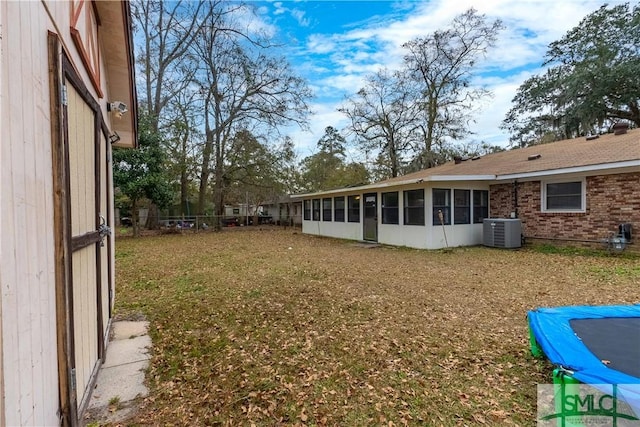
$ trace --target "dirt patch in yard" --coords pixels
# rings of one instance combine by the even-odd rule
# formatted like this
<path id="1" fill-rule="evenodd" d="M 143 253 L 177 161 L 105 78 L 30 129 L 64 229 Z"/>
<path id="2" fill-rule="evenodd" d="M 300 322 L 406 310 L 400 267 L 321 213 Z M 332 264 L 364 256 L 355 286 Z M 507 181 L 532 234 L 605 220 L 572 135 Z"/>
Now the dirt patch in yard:
<path id="1" fill-rule="evenodd" d="M 534 425 L 536 416 L 536 384 L 551 382 L 549 363 L 530 357 L 526 313 L 535 307 L 580 304 L 623 304 L 640 302 L 640 267 L 636 258 L 551 254 L 527 250 L 508 251 L 485 248 L 459 248 L 449 252 L 416 250 L 383 246 L 370 251 L 351 242 L 310 236 L 294 232 L 267 228 L 236 233 L 209 233 L 159 236 L 116 241 L 117 300 L 116 311 L 118 316 L 143 313 L 151 323 L 149 331 L 153 341 L 153 355 L 147 376 L 151 394 L 131 423 L 146 425 L 295 425 Z"/>

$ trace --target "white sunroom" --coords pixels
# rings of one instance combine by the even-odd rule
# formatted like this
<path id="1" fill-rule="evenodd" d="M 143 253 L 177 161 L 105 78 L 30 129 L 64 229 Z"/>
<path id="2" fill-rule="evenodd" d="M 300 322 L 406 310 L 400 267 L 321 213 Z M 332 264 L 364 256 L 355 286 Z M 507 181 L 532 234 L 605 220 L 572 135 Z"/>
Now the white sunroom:
<path id="1" fill-rule="evenodd" d="M 467 176 L 430 176 L 414 180 L 409 176 L 401 177 L 374 184 L 292 196 L 303 201 L 302 232 L 308 234 L 424 249 L 438 249 L 450 247 L 478 245 L 482 243 L 483 219 L 489 217 L 489 186 L 495 179 L 495 175 L 471 177 Z"/>

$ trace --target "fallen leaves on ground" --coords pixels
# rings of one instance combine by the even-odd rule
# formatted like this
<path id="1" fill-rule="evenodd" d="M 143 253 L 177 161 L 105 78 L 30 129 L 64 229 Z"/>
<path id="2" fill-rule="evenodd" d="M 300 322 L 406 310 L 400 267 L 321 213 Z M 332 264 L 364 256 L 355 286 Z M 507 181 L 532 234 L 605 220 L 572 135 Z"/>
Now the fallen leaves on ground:
<path id="1" fill-rule="evenodd" d="M 151 322 L 152 360 L 146 377 L 151 391 L 132 425 L 364 425 L 535 425 L 536 384 L 551 382 L 549 364 L 530 357 L 526 313 L 535 307 L 577 304 L 634 303 L 640 301 L 638 260 L 622 258 L 548 254 L 527 250 L 508 251 L 485 248 L 458 248 L 451 252 L 425 251 L 391 247 L 365 249 L 346 241 L 315 237 L 268 227 L 231 232 L 172 235 L 116 240 L 116 314 L 123 317 L 143 314 Z"/>

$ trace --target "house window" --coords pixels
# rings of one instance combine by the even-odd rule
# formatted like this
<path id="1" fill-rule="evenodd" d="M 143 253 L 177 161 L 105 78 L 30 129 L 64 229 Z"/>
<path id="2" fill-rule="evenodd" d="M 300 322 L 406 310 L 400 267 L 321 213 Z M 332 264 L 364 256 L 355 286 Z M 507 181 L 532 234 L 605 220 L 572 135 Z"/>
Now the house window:
<path id="1" fill-rule="evenodd" d="M 311 200 L 304 200 L 304 220 L 308 220 L 307 221 L 311 220 Z"/>
<path id="2" fill-rule="evenodd" d="M 482 223 L 484 219 L 489 217 L 488 213 L 489 211 L 489 192 L 486 190 L 473 190 L 473 223 Z"/>
<path id="3" fill-rule="evenodd" d="M 323 208 L 322 211 L 322 217 L 323 221 L 332 221 L 332 199 L 330 198 L 323 198 L 322 201 Z"/>
<path id="4" fill-rule="evenodd" d="M 471 190 L 466 190 L 454 189 L 454 224 L 470 224 L 470 216 L 471 212 L 470 199 Z"/>
<path id="5" fill-rule="evenodd" d="M 334 221 L 339 222 L 344 222 L 345 218 L 345 200 L 344 196 L 340 196 L 342 197 L 335 197 L 334 200 Z"/>
<path id="6" fill-rule="evenodd" d="M 313 219 L 315 221 L 319 221 L 320 219 L 320 199 L 313 199 L 312 201 L 312 205 L 313 211 L 312 209 Z"/>
<path id="7" fill-rule="evenodd" d="M 404 191 L 404 225 L 425 225 L 424 194 L 424 189 Z"/>
<path id="8" fill-rule="evenodd" d="M 544 210 L 549 211 L 585 211 L 585 190 L 584 192 L 585 182 L 583 181 L 548 183 L 544 184 L 543 189 L 543 202 Z"/>
<path id="9" fill-rule="evenodd" d="M 348 196 L 348 222 L 360 222 L 360 198 L 359 194 L 354 196 Z"/>
<path id="10" fill-rule="evenodd" d="M 441 211 L 443 219 L 442 219 L 445 225 L 451 225 L 451 191 L 448 189 L 433 189 L 433 225 L 441 225 L 441 221 L 439 215 L 439 211 Z"/>
<path id="11" fill-rule="evenodd" d="M 399 224 L 399 199 L 398 192 L 388 192 L 386 193 L 382 193 L 382 224 Z"/>

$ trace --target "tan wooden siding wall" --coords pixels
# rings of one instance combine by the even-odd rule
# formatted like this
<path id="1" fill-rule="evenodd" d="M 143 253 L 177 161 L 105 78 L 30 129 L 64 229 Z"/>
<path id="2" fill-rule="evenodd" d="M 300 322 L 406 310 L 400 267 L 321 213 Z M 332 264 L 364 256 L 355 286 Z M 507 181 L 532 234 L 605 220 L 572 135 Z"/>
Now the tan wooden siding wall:
<path id="1" fill-rule="evenodd" d="M 3 408 L 5 425 L 57 425 L 58 395 L 54 276 L 51 153 L 46 29 L 50 23 L 39 2 L 0 2 L 1 54 L 0 66 L 1 86 L 0 110 L 2 115 L 0 146 L 0 277 L 2 309 Z"/>
<path id="2" fill-rule="evenodd" d="M 78 236 L 95 230 L 95 176 L 94 172 L 95 154 L 95 114 L 71 85 L 67 83 L 69 122 L 69 157 L 71 204 L 71 227 L 73 236 Z M 98 357 L 96 303 L 97 299 L 96 278 L 96 248 L 94 244 L 74 252 L 73 259 L 74 339 L 75 344 L 77 397 L 80 403 L 83 399 Z"/>
<path id="3" fill-rule="evenodd" d="M 48 31 L 58 35 L 78 74 L 101 109 L 111 127 L 105 105 L 109 97 L 105 78 L 102 82 L 103 99 L 97 96 L 70 35 L 70 3 L 65 1 L 44 0 L 0 2 L 0 146 L 0 425 L 55 425 L 59 423 L 56 305 L 56 266 L 54 250 L 52 146 L 47 38 Z M 90 276 L 88 259 L 92 260 L 91 266 L 95 269 L 96 249 L 94 244 L 91 249 L 79 250 L 73 273 Z M 87 301 L 93 298 L 93 306 L 80 316 L 93 317 L 93 342 L 97 340 L 96 299 L 95 273 L 92 281 L 84 283 L 83 291 L 94 292 L 83 296 Z M 92 343 L 78 348 L 78 353 L 89 359 L 88 368 L 78 365 L 79 370 L 90 371 L 95 365 L 95 355 L 86 353 L 85 348 L 97 349 Z M 110 246 L 106 244 L 100 255 L 101 260 L 113 260 L 114 246 L 112 238 Z M 113 279 L 113 262 L 103 264 L 101 277 Z M 100 291 L 104 307 L 108 307 L 108 284 L 106 279 Z M 106 218 L 113 210 L 113 200 L 105 200 L 106 209 L 102 213 Z M 103 333 L 106 337 L 109 311 L 103 309 Z M 78 381 L 78 390 L 89 380 L 90 373 L 83 372 L 84 377 Z M 79 222 L 88 220 L 89 214 L 83 209 Z M 105 155 L 110 154 L 112 148 L 103 140 Z M 88 206 L 93 206 L 94 197 L 87 197 Z M 92 122 L 90 133 L 92 142 L 95 136 Z M 111 185 L 111 174 L 107 172 L 107 185 Z M 105 64 L 99 63 L 104 76 Z M 85 165 L 92 168 L 93 160 Z M 83 394 L 79 391 L 79 403 Z"/>

